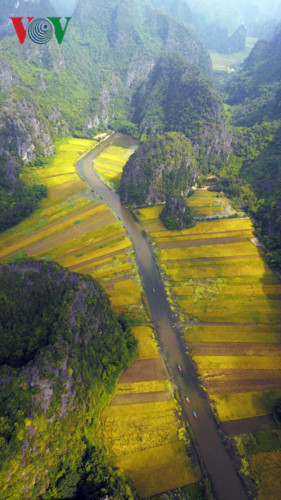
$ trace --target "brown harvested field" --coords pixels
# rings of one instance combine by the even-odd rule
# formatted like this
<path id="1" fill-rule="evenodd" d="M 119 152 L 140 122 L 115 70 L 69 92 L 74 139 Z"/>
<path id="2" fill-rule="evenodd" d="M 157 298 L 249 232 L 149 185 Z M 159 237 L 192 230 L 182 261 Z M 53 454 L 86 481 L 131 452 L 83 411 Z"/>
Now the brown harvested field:
<path id="1" fill-rule="evenodd" d="M 173 400 L 173 394 L 169 391 L 161 391 L 157 392 L 144 393 L 130 394 L 118 394 L 111 400 L 110 405 L 111 406 L 129 405 L 134 404 L 143 404 L 155 402 L 159 402 L 164 401 Z"/>
<path id="2" fill-rule="evenodd" d="M 224 422 L 220 425 L 224 433 L 229 436 L 232 436 L 240 434 L 251 433 L 259 431 L 274 429 L 277 427 L 272 415 L 263 415 L 265 416 L 260 416 L 242 419 L 235 420 Z"/>
<path id="3" fill-rule="evenodd" d="M 183 259 L 170 259 L 165 261 L 165 265 L 169 266 L 171 264 L 175 264 L 183 265 L 186 267 L 202 266 L 209 267 L 220 263 L 227 264 L 237 260 L 240 261 L 247 261 L 250 259 L 255 259 L 258 261 L 260 260 L 260 256 L 256 254 L 249 254 L 247 255 L 220 256 L 212 257 L 211 256 L 198 258 L 198 257 L 189 258 Z"/>
<path id="4" fill-rule="evenodd" d="M 203 377 L 205 386 L 210 393 L 215 394 L 240 393 L 245 392 L 264 391 L 281 389 L 281 370 L 252 370 L 248 369 L 242 370 L 230 370 L 219 371 L 215 371 L 210 374 Z"/>
<path id="5" fill-rule="evenodd" d="M 130 278 L 130 273 L 125 273 L 127 274 L 122 277 L 116 277 L 108 279 L 103 280 L 103 287 L 109 292 L 110 290 L 114 290 L 114 284 L 124 282 L 122 281 L 127 281 L 128 278 Z"/>
<path id="6" fill-rule="evenodd" d="M 118 383 L 136 382 L 157 380 L 161 380 L 168 378 L 160 358 L 156 359 L 149 359 L 135 360 L 132 364 L 121 376 Z"/>
<path id="7" fill-rule="evenodd" d="M 196 247 L 213 244 L 221 244 L 226 245 L 232 243 L 237 243 L 246 242 L 249 240 L 245 237 L 237 236 L 233 236 L 231 237 L 211 238 L 196 240 L 187 240 L 171 241 L 158 243 L 158 248 L 161 249 L 179 248 L 190 247 Z"/>
<path id="8" fill-rule="evenodd" d="M 190 342 L 189 345 L 191 349 L 194 356 L 204 356 L 202 355 L 211 356 L 262 356 L 281 356 L 281 344 L 271 343 L 273 344 L 261 343 L 245 342 L 241 343 L 235 342 L 203 342 Z"/>

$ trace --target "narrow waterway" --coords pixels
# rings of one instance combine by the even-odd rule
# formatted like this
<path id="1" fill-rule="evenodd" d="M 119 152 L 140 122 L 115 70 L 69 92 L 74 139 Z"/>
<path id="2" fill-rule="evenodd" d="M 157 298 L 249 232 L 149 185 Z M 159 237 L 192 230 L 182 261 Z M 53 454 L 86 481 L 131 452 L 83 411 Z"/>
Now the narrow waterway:
<path id="1" fill-rule="evenodd" d="M 176 319 L 171 311 L 157 265 L 153 257 L 153 251 L 151 245 L 143 234 L 141 226 L 133 217 L 128 209 L 120 204 L 119 196 L 106 187 L 92 167 L 94 161 L 104 148 L 110 144 L 118 145 L 135 149 L 136 145 L 135 141 L 119 134 L 115 134 L 107 140 L 100 144 L 77 163 L 77 172 L 87 183 L 92 188 L 104 199 L 106 203 L 117 215 L 123 223 L 134 245 L 136 254 L 139 272 L 147 298 L 156 332 L 162 351 L 168 362 L 174 380 L 178 387 L 184 413 L 192 429 L 200 455 L 209 476 L 215 496 L 218 500 L 243 500 L 247 498 L 241 484 L 232 462 L 224 447 L 213 416 L 211 412 L 204 392 L 201 387 L 188 358 L 184 351 L 183 342 L 175 325 Z M 193 409 L 198 413 L 198 419 L 194 418 L 192 414 Z M 185 402 L 185 394 L 190 398 L 190 405 Z M 183 368 L 181 372 L 176 368 L 178 363 Z"/>

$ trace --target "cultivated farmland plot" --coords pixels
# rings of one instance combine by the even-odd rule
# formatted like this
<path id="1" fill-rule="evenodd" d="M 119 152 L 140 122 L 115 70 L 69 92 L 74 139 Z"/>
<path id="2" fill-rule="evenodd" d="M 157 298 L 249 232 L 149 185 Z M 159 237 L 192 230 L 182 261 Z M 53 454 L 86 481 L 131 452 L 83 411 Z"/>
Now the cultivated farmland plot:
<path id="1" fill-rule="evenodd" d="M 106 147 L 104 151 L 99 155 L 94 165 L 95 169 L 98 173 L 101 178 L 108 186 L 114 190 L 118 190 L 120 185 L 123 168 L 129 158 L 134 151 L 132 149 L 128 149 L 111 145 L 111 146 Z"/>
<path id="2" fill-rule="evenodd" d="M 223 429 L 233 436 L 238 421 L 240 432 L 254 432 L 254 434 L 241 434 L 237 440 L 240 444 L 237 449 L 244 465 L 241 472 L 246 472 L 248 467 L 253 478 L 259 479 L 258 498 L 277 498 L 281 488 L 280 445 L 280 431 L 272 430 L 275 426 L 271 415 L 274 403 L 281 395 L 281 283 L 265 263 L 263 250 L 253 244 L 253 225 L 249 218 L 212 220 L 197 223 L 191 229 L 179 231 L 149 230 L 149 221 L 156 223 L 153 207 L 140 210 L 145 229 L 155 247 L 160 267 L 166 280 L 167 289 L 170 299 L 178 307 L 185 339 L 197 368 L 203 384 L 207 390 L 214 411 Z M 199 210 L 204 206 L 206 200 L 216 199 L 216 194 L 199 190 L 198 194 L 188 200 L 188 204 Z M 272 473 L 267 469 L 272 459 Z M 267 438 L 262 437 L 266 431 Z"/>
<path id="3" fill-rule="evenodd" d="M 26 255 L 46 259 L 52 259 L 73 271 L 88 274 L 99 280 L 111 297 L 113 307 L 116 312 L 129 314 L 139 325 L 134 327 L 134 333 L 139 342 L 137 359 L 120 378 L 115 396 L 100 416 L 100 429 L 104 444 L 108 449 L 114 465 L 122 467 L 134 482 L 141 498 L 199 482 L 201 478 L 201 472 L 197 463 L 187 455 L 186 449 L 192 449 L 188 434 L 177 417 L 177 406 L 174 400 L 172 387 L 160 356 L 152 328 L 148 325 L 149 317 L 142 301 L 142 289 L 139 278 L 132 245 L 124 229 L 109 208 L 101 201 L 92 201 L 86 191 L 86 184 L 76 175 L 75 166 L 77 159 L 95 146 L 95 141 L 72 139 L 61 146 L 50 165 L 25 174 L 32 181 L 37 175 L 48 188 L 48 198 L 44 200 L 34 214 L 15 227 L 0 235 L 0 262 L 7 262 Z M 117 168 L 119 173 L 133 150 L 109 146 L 98 159 L 112 171 Z M 95 443 L 95 431 L 92 437 Z"/>

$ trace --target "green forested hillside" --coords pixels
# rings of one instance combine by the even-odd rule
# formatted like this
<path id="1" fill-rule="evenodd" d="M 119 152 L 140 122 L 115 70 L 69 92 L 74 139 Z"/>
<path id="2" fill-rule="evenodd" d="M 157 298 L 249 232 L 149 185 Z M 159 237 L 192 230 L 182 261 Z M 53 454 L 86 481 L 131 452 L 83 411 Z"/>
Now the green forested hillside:
<path id="1" fill-rule="evenodd" d="M 136 94 L 135 99 L 135 113 L 134 118 L 139 124 L 141 132 L 148 135 L 170 131 L 182 132 L 190 139 L 192 144 L 199 155 L 201 171 L 208 171 L 208 166 L 213 162 L 221 163 L 225 160 L 230 149 L 231 138 L 228 132 L 221 100 L 209 81 L 205 79 L 196 67 L 185 62 L 180 55 L 171 55 L 167 54 L 160 58 L 151 72 L 148 81 L 143 84 Z"/>
<path id="2" fill-rule="evenodd" d="M 170 132 L 168 133 L 144 140 L 136 152 L 130 157 L 123 170 L 121 186 L 121 199 L 124 203 L 132 205 L 138 205 L 153 204 L 159 202 L 165 202 L 168 196 L 173 195 L 177 197 L 187 195 L 189 192 L 196 176 L 198 166 L 197 159 L 190 142 L 182 133 Z"/>
<path id="3" fill-rule="evenodd" d="M 25 88 L 26 98 L 35 97 L 43 116 L 48 118 L 53 128 L 68 128 L 73 132 L 81 133 L 97 126 L 101 122 L 105 125 L 118 116 L 128 117 L 129 113 L 128 97 L 137 82 L 146 77 L 155 59 L 163 51 L 176 51 L 182 54 L 188 62 L 198 65 L 205 74 L 210 74 L 211 64 L 207 51 L 195 33 L 168 17 L 134 0 L 108 0 L 104 2 L 100 0 L 84 0 L 79 2 L 68 29 L 62 45 L 58 47 L 55 40 L 43 47 L 34 46 L 28 39 L 21 47 L 16 37 L 6 37 L 1 43 L 0 63 L 6 73 L 12 73 L 16 84 L 3 85 L 4 96 L 7 91 L 17 98 L 18 87 Z"/>
<path id="4" fill-rule="evenodd" d="M 280 177 L 281 143 L 280 139 L 281 129 L 281 88 L 280 84 L 281 74 L 281 31 L 279 26 L 273 39 L 268 42 L 264 40 L 258 42 L 255 46 L 239 72 L 230 78 L 225 89 L 225 98 L 228 104 L 227 110 L 233 127 L 233 153 L 228 164 L 220 174 L 221 180 L 217 187 L 225 190 L 227 194 L 233 197 L 247 209 L 254 217 L 257 234 L 269 250 L 268 258 L 274 267 L 280 270 L 281 262 L 280 254 L 281 246 L 281 192 Z"/>
<path id="5" fill-rule="evenodd" d="M 233 78 L 231 78 L 225 89 L 227 103 L 235 107 L 233 114 L 232 121 L 235 125 L 244 125 L 251 126 L 258 122 L 266 121 L 281 118 L 281 49 L 281 29 L 279 24 L 275 35 L 271 41 L 262 40 L 258 41 L 248 57 L 244 62 L 242 70 Z"/>
<path id="6" fill-rule="evenodd" d="M 17 165 L 50 155 L 54 152 L 54 141 L 70 133 L 80 137 L 93 137 L 98 130 L 106 130 L 108 126 L 137 135 L 137 126 L 130 122 L 132 113 L 131 96 L 141 81 L 145 80 L 157 57 L 164 51 L 181 53 L 186 61 L 199 66 L 205 75 L 209 75 L 211 70 L 210 58 L 201 41 L 193 31 L 150 7 L 133 0 L 82 0 L 78 3 L 62 44 L 58 45 L 55 39 L 43 46 L 35 45 L 27 38 L 24 44 L 20 45 L 17 36 L 6 36 L 0 43 L 0 157 L 2 178 L 1 191 L 3 200 L 1 230 L 17 222 L 29 212 L 29 208 L 19 208 L 18 199 L 28 207 L 36 204 L 23 199 L 37 198 L 37 191 L 32 194 L 30 188 L 17 183 L 18 193 L 12 194 L 16 183 L 9 181 L 13 169 L 13 177 L 18 177 Z M 30 13 L 48 12 L 51 8 L 49 3 L 41 0 Z"/>
<path id="7" fill-rule="evenodd" d="M 108 296 L 92 278 L 69 272 L 55 263 L 28 260 L 0 267 L 1 334 L 2 348 L 0 373 L 1 427 L 0 441 L 1 449 L 1 499 L 34 498 L 72 498 L 77 493 L 78 498 L 102 498 L 107 494 L 110 499 L 133 498 L 133 494 L 120 473 L 116 474 L 107 464 L 106 458 L 95 442 L 94 425 L 98 411 L 110 396 L 120 373 L 134 357 L 136 342 L 125 319 L 119 318 L 112 312 Z"/>

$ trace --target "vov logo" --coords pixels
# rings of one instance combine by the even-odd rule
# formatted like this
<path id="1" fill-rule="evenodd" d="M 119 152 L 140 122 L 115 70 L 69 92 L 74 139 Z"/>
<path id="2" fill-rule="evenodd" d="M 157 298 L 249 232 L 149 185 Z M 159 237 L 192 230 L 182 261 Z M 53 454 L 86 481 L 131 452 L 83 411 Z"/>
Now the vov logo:
<path id="1" fill-rule="evenodd" d="M 66 17 L 66 23 L 64 29 L 63 29 L 60 21 L 61 17 L 36 18 L 32 17 L 27 17 L 28 22 L 26 28 L 24 27 L 23 22 L 24 17 L 10 17 L 18 37 L 20 44 L 24 44 L 27 35 L 34 43 L 42 45 L 48 43 L 52 38 L 55 33 L 55 35 L 58 43 L 61 44 L 64 38 L 69 22 L 73 18 L 69 17 Z"/>

